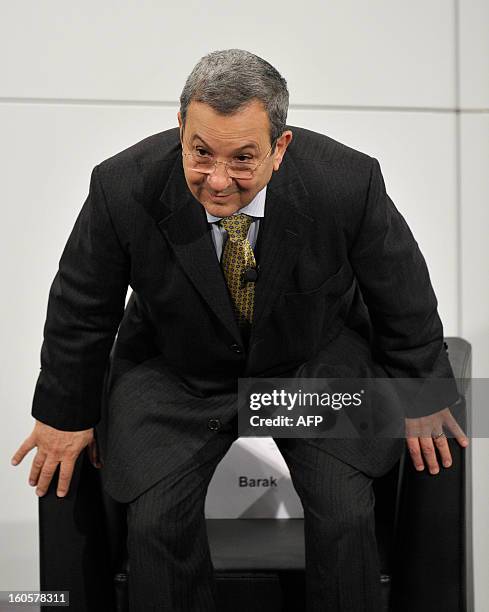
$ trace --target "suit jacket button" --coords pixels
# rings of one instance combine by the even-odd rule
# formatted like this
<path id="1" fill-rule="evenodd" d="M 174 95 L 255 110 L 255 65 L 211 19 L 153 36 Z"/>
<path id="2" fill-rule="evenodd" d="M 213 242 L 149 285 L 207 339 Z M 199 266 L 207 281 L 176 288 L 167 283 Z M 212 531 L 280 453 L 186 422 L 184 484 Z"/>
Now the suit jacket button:
<path id="1" fill-rule="evenodd" d="M 235 343 L 230 345 L 230 349 L 234 352 L 238 354 L 244 353 L 242 347 L 238 344 Z"/>
<path id="2" fill-rule="evenodd" d="M 221 425 L 220 420 L 216 418 L 212 418 L 208 420 L 208 425 L 209 429 L 213 431 L 217 431 L 220 429 Z"/>

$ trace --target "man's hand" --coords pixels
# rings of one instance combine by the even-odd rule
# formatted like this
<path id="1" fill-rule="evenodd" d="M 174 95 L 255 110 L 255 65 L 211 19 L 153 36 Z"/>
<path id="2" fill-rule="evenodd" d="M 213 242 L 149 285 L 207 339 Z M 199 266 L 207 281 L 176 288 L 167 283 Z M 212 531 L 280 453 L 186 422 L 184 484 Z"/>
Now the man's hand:
<path id="1" fill-rule="evenodd" d="M 452 465 L 452 459 L 446 436 L 443 429 L 445 426 L 462 447 L 468 446 L 468 438 L 460 427 L 448 407 L 431 415 L 417 418 L 406 418 L 406 439 L 411 458 L 415 467 L 419 471 L 424 469 L 423 456 L 431 474 L 437 474 L 439 470 L 435 447 L 438 449 L 443 466 L 447 468 Z"/>
<path id="2" fill-rule="evenodd" d="M 76 461 L 81 451 L 88 445 L 94 446 L 94 428 L 78 431 L 62 431 L 36 420 L 33 431 L 24 441 L 13 456 L 11 462 L 13 466 L 19 464 L 28 452 L 37 446 L 37 452 L 32 464 L 29 479 L 29 484 L 37 487 L 36 492 L 37 496 L 43 496 L 47 491 L 59 463 L 60 469 L 57 491 L 57 496 L 64 497 L 68 492 Z"/>

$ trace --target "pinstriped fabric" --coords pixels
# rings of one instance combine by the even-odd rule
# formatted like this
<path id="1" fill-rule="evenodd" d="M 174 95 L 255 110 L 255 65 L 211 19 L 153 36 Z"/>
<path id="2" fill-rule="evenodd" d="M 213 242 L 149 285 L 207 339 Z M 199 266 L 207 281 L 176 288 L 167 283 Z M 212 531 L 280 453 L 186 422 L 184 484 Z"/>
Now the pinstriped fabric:
<path id="1" fill-rule="evenodd" d="M 257 267 L 252 247 L 247 239 L 247 234 L 252 221 L 250 216 L 243 214 L 238 214 L 223 219 L 218 223 L 228 232 L 228 239 L 224 248 L 221 263 L 232 300 L 235 313 L 239 327 L 243 328 L 252 323 L 253 315 L 255 286 L 253 282 L 242 283 L 242 275 L 245 269 Z"/>
<path id="2" fill-rule="evenodd" d="M 380 567 L 375 532 L 373 479 L 346 463 L 301 439 L 277 438 L 276 443 L 289 468 L 294 486 L 304 507 L 306 567 L 306 602 L 302 609 L 311 612 L 377 612 L 381 609 Z M 219 605 L 205 523 L 204 506 L 208 485 L 217 466 L 237 435 L 237 430 L 218 434 L 176 472 L 164 478 L 129 504 L 127 508 L 129 568 L 129 612 L 217 612 Z"/>
<path id="3" fill-rule="evenodd" d="M 221 432 L 176 471 L 162 479 L 127 505 L 128 590 L 129 612 L 215 612 L 218 608 L 217 593 L 205 522 L 205 501 L 208 485 L 217 466 L 238 434 L 232 431 Z"/>
<path id="4" fill-rule="evenodd" d="M 382 603 L 380 577 L 381 572 L 375 530 L 373 479 L 345 462 L 301 439 L 276 438 L 276 443 L 289 468 L 294 486 L 300 497 L 304 510 L 305 550 L 306 556 L 306 611 L 311 612 L 378 612 L 384 609 Z"/>

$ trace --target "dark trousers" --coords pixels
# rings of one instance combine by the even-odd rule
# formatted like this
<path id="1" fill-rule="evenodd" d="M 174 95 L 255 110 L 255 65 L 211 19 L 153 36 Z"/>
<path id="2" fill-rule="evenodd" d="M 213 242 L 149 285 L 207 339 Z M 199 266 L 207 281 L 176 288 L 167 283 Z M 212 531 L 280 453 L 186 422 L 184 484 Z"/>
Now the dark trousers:
<path id="1" fill-rule="evenodd" d="M 233 425 L 220 431 L 188 462 L 143 493 L 128 505 L 129 600 L 130 612 L 210 612 L 216 610 L 216 589 L 206 530 L 204 510 L 206 492 L 215 469 L 237 436 Z M 381 609 L 380 588 L 380 569 L 375 535 L 374 498 L 371 478 L 326 452 L 299 439 L 276 439 L 277 444 L 289 468 L 294 486 L 303 504 L 305 524 L 306 576 L 306 608 L 308 612 L 377 612 Z"/>

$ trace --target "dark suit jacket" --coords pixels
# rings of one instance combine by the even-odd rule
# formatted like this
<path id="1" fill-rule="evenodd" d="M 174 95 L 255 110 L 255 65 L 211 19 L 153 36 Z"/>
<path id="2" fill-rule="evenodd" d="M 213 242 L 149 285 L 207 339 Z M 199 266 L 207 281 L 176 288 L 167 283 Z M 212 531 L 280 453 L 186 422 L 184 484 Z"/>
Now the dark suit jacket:
<path id="1" fill-rule="evenodd" d="M 105 489 L 118 500 L 127 502 L 170 471 L 217 433 L 207 426 L 211 418 L 226 428 L 236 414 L 236 382 L 239 377 L 278 377 L 298 373 L 308 376 L 370 376 L 448 378 L 453 376 L 443 343 L 443 331 L 425 261 L 406 223 L 386 193 L 378 160 L 323 135 L 293 127 L 294 137 L 281 166 L 268 183 L 265 218 L 260 228 L 257 256 L 261 273 L 256 285 L 254 322 L 248 344 L 241 338 L 202 206 L 190 195 L 183 172 L 178 130 L 172 129 L 151 136 L 97 165 L 92 172 L 89 192 L 62 255 L 50 292 L 41 356 L 41 370 L 34 394 L 32 416 L 59 429 L 78 430 L 96 426 L 105 467 L 102 471 Z M 402 441 L 310 440 L 374 476 L 386 471 L 402 451 Z M 412 406 L 409 417 L 434 412 L 458 400 L 455 383 L 434 407 Z M 127 286 L 134 290 L 124 311 Z"/>

